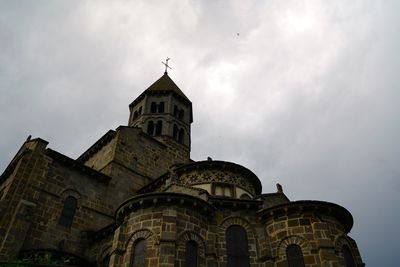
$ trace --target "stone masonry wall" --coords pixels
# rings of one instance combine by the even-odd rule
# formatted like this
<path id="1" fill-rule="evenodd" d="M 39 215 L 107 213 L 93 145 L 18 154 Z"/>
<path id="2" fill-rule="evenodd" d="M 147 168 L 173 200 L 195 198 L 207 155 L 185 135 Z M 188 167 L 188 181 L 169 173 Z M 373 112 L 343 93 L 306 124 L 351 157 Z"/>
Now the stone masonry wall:
<path id="1" fill-rule="evenodd" d="M 36 205 L 34 199 L 34 192 L 32 188 L 42 183 L 47 171 L 48 158 L 43 153 L 47 144 L 45 140 L 38 139 L 25 142 L 23 146 L 12 164 L 15 164 L 13 171 L 7 176 L 2 178 L 7 180 L 2 182 L 0 189 L 3 193 L 0 203 L 0 260 L 7 260 L 16 257 L 23 244 L 28 229 L 31 227 L 32 217 L 36 209 Z"/>
<path id="2" fill-rule="evenodd" d="M 105 167 L 114 159 L 115 147 L 117 143 L 117 139 L 115 137 L 106 144 L 98 151 L 88 159 L 85 163 L 85 165 L 90 167 L 96 170 L 101 171 Z"/>
<path id="3" fill-rule="evenodd" d="M 184 266 L 186 241 L 191 240 L 195 240 L 199 246 L 199 266 L 206 266 L 207 239 L 214 240 L 215 235 L 208 235 L 209 223 L 207 217 L 192 209 L 183 207 L 160 204 L 156 206 L 141 209 L 134 212 L 127 216 L 114 237 L 113 249 L 114 253 L 111 258 L 111 266 L 128 266 L 132 259 L 132 253 L 134 249 L 134 245 L 137 240 L 143 238 L 147 240 L 146 255 L 146 266 Z"/>
<path id="4" fill-rule="evenodd" d="M 115 154 L 115 160 L 128 168 L 132 168 L 133 161 L 136 160 L 136 171 L 142 175 L 155 178 L 167 172 L 171 165 L 179 163 L 185 163 L 189 161 L 189 154 L 185 151 L 184 147 L 174 142 L 170 144 L 165 142 L 161 143 L 153 138 L 142 132 L 140 128 L 122 127 L 117 128 L 119 139 Z"/>
<path id="5" fill-rule="evenodd" d="M 328 266 L 337 267 L 344 267 L 344 260 L 339 247 L 335 245 L 335 240 L 341 237 L 347 239 L 343 225 L 336 220 L 335 218 L 323 215 L 316 215 L 312 213 L 295 213 L 281 216 L 273 216 L 268 219 L 265 224 L 266 229 L 271 241 L 272 255 L 275 258 L 277 267 L 287 267 L 286 249 L 289 245 L 294 244 L 299 245 L 303 251 L 305 266 L 310 267 Z M 358 250 L 353 252 L 358 253 Z"/>
<path id="6" fill-rule="evenodd" d="M 79 255 L 83 255 L 87 245 L 87 237 L 84 231 L 95 231 L 108 225 L 114 221 L 112 199 L 108 199 L 104 198 L 108 189 L 106 184 L 101 183 L 94 178 L 77 171 L 54 160 L 48 170 L 48 174 L 44 183 L 34 188 L 34 201 L 37 205 L 35 210 L 32 215 L 31 226 L 28 231 L 22 249 L 34 249 L 41 248 L 62 250 Z M 78 199 L 78 204 L 71 228 L 59 224 L 59 220 L 65 200 L 68 196 L 72 196 Z"/>

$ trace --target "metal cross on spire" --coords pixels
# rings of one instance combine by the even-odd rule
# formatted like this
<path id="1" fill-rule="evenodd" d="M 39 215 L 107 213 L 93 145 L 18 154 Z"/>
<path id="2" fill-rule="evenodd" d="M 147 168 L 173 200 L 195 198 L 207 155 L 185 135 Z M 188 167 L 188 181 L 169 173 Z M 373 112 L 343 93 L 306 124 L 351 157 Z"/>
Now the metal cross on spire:
<path id="1" fill-rule="evenodd" d="M 165 64 L 164 62 L 161 63 L 165 65 L 165 70 L 164 74 L 168 74 L 167 70 L 169 69 L 167 68 L 172 69 L 168 64 L 168 61 L 171 59 L 168 57 L 167 56 Z"/>

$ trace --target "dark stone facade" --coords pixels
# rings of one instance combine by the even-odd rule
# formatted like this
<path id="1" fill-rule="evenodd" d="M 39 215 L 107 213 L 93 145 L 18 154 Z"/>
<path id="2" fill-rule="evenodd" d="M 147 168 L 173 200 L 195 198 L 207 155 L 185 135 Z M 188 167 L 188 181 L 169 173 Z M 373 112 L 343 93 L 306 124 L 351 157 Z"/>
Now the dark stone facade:
<path id="1" fill-rule="evenodd" d="M 194 162 L 190 159 L 190 125 L 193 119 L 191 102 L 165 73 L 161 78 L 141 94 L 130 106 L 129 126 L 122 126 L 108 132 L 77 159 L 72 159 L 47 147 L 48 143 L 40 138 L 27 140 L 22 146 L 0 177 L 0 263 L 40 252 L 47 252 L 76 258 L 75 265 L 86 266 L 110 266 L 115 267 L 138 266 L 225 266 L 234 259 L 253 267 L 330 266 L 364 266 L 356 244 L 348 234 L 353 224 L 353 218 L 346 209 L 336 204 L 319 201 L 289 201 L 279 185 L 277 192 L 262 194 L 261 182 L 254 173 L 242 166 L 228 162 L 210 160 Z M 227 233 L 233 226 L 244 231 L 245 235 L 240 244 L 229 243 Z M 296 264 L 288 253 L 290 245 L 301 249 L 301 259 Z M 246 248 L 235 256 L 230 252 L 241 246 Z M 188 259 L 189 241 L 192 246 L 192 257 Z M 74 199 L 72 206 L 66 205 L 66 198 Z M 61 214 L 70 222 L 65 223 L 60 222 Z M 138 245 L 142 239 L 143 249 Z"/>

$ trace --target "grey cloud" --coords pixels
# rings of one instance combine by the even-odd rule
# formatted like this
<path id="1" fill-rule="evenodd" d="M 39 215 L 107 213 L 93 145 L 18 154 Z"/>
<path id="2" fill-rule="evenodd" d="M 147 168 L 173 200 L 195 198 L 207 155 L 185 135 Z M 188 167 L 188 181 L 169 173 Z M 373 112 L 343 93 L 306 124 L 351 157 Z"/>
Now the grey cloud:
<path id="1" fill-rule="evenodd" d="M 194 121 L 192 135 L 192 159 L 199 160 L 208 157 L 237 162 L 253 170 L 262 179 L 264 192 L 274 191 L 276 181 L 282 184 L 290 199 L 319 199 L 339 203 L 351 211 L 355 219 L 352 235 L 358 242 L 362 255 L 368 266 L 397 266 L 394 240 L 399 237 L 395 230 L 399 221 L 396 205 L 399 201 L 399 140 L 400 132 L 398 70 L 400 66 L 398 17 L 399 3 L 395 1 L 267 1 L 261 2 L 223 1 L 95 1 L 44 1 L 40 3 L 24 1 L 2 1 L 0 6 L 0 122 L 2 126 L 0 148 L 0 169 L 4 169 L 28 134 L 50 140 L 50 147 L 75 158 L 109 129 L 128 122 L 128 104 L 163 73 L 161 62 L 167 56 L 172 58 L 170 75 L 194 104 Z"/>

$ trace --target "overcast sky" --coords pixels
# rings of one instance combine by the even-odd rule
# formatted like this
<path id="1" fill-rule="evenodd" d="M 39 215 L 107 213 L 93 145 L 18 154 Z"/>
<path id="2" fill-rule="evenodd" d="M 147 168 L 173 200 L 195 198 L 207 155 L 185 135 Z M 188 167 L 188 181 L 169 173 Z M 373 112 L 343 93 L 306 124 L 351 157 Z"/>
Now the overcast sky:
<path id="1" fill-rule="evenodd" d="M 28 1 L 0 0 L 0 173 L 4 170 L 27 136 L 40 137 L 50 142 L 49 147 L 75 159 L 108 130 L 128 123 L 128 104 L 164 73 L 161 61 L 170 56 L 170 76 L 193 102 L 194 120 L 192 127 L 192 159 L 201 161 L 207 157 L 239 163 L 254 171 L 262 181 L 264 193 L 275 192 L 277 181 L 283 185 L 284 191 L 291 200 L 312 199 L 331 201 L 346 207 L 354 216 L 355 224 L 350 234 L 358 243 L 361 254 L 367 266 L 387 267 L 398 266 L 398 249 L 400 214 L 400 104 L 399 70 L 400 66 L 400 1 L 339 1 L 284 1 L 280 0 L 262 1 L 166 1 Z"/>

